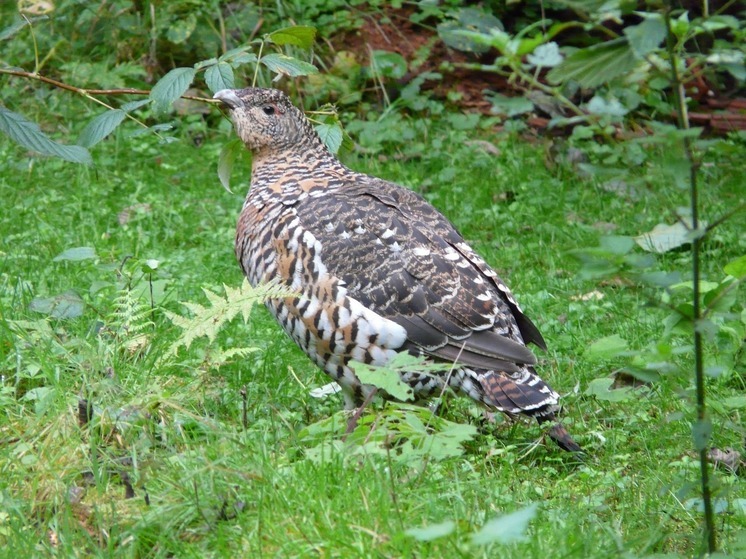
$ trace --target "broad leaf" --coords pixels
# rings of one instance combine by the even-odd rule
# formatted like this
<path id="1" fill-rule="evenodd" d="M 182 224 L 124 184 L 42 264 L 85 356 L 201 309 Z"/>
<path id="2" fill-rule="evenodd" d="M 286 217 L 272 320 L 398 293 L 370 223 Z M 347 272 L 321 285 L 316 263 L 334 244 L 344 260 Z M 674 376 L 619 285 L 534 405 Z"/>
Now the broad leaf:
<path id="1" fill-rule="evenodd" d="M 175 44 L 180 44 L 186 42 L 196 29 L 197 19 L 195 13 L 190 13 L 185 16 L 180 17 L 176 19 L 171 20 L 170 24 L 166 33 L 166 38 L 171 42 Z"/>
<path id="2" fill-rule="evenodd" d="M 492 104 L 492 108 L 491 112 L 494 114 L 502 114 L 511 117 L 523 114 L 533 110 L 534 106 L 533 102 L 529 99 L 521 96 L 513 97 L 509 97 L 496 93 L 488 97 Z"/>
<path id="3" fill-rule="evenodd" d="M 356 375 L 362 383 L 372 385 L 384 391 L 392 397 L 402 401 L 410 400 L 414 400 L 414 391 L 410 386 L 402 381 L 399 373 L 394 370 L 383 368 L 373 367 L 359 363 L 354 363 L 353 367 Z"/>
<path id="4" fill-rule="evenodd" d="M 95 250 L 91 247 L 75 247 L 64 251 L 54 258 L 52 262 L 67 261 L 81 261 L 96 258 Z"/>
<path id="5" fill-rule="evenodd" d="M 105 112 L 92 119 L 81 133 L 77 143 L 84 147 L 89 148 L 98 143 L 111 133 L 122 123 L 126 116 L 126 112 L 120 109 L 113 109 Z"/>
<path id="6" fill-rule="evenodd" d="M 148 104 L 153 101 L 149 98 L 147 99 L 143 99 L 126 103 L 119 108 L 123 111 L 128 113 Z"/>
<path id="7" fill-rule="evenodd" d="M 704 418 L 704 420 L 698 421 L 692 424 L 692 433 L 695 449 L 699 451 L 708 448 L 710 439 L 712 434 L 712 422 Z"/>
<path id="8" fill-rule="evenodd" d="M 0 106 L 0 130 L 23 147 L 41 154 L 59 157 L 67 161 L 88 165 L 92 164 L 92 159 L 88 150 L 81 146 L 70 146 L 58 143 L 48 137 L 42 132 L 37 124 L 28 120 L 23 116 Z"/>
<path id="9" fill-rule="evenodd" d="M 667 31 L 662 15 L 658 14 L 648 14 L 646 18 L 639 24 L 625 27 L 624 33 L 628 40 L 630 46 L 635 55 L 638 59 L 642 59 L 648 54 L 657 49 L 666 36 Z"/>
<path id="10" fill-rule="evenodd" d="M 52 297 L 44 298 L 36 298 L 31 301 L 28 308 L 33 311 L 48 315 L 54 318 L 61 319 L 75 318 L 83 315 L 84 305 L 84 300 L 74 291 L 70 290 Z"/>
<path id="11" fill-rule="evenodd" d="M 375 71 L 385 78 L 399 79 L 403 78 L 407 71 L 407 61 L 398 53 L 381 50 L 374 50 L 371 55 L 371 65 Z"/>
<path id="12" fill-rule="evenodd" d="M 283 54 L 276 53 L 272 53 L 261 58 L 260 62 L 266 66 L 272 71 L 280 75 L 284 75 L 292 77 L 303 76 L 318 73 L 318 69 L 314 65 Z"/>
<path id="13" fill-rule="evenodd" d="M 419 528 L 411 528 L 405 531 L 405 533 L 419 541 L 430 541 L 450 535 L 455 529 L 456 525 L 454 521 L 448 519 L 448 521 Z"/>
<path id="14" fill-rule="evenodd" d="M 343 131 L 340 125 L 336 124 L 320 124 L 315 126 L 315 129 L 326 146 L 332 153 L 337 153 L 342 144 L 343 138 Z"/>
<path id="15" fill-rule="evenodd" d="M 316 31 L 315 27 L 305 26 L 295 26 L 277 30 L 269 34 L 266 38 L 271 42 L 278 45 L 293 45 L 307 49 L 311 48 L 315 39 Z"/>
<path id="16" fill-rule="evenodd" d="M 231 65 L 225 62 L 220 62 L 207 68 L 205 74 L 205 80 L 210 90 L 214 93 L 223 89 L 234 89 L 234 74 Z"/>
<path id="17" fill-rule="evenodd" d="M 614 40 L 595 46 L 578 50 L 569 56 L 560 64 L 552 69 L 547 76 L 551 83 L 561 83 L 573 80 L 579 83 L 580 87 L 593 88 L 599 86 L 627 73 L 637 65 L 638 61 L 632 49 L 626 40 Z"/>
<path id="18" fill-rule="evenodd" d="M 691 232 L 687 226 L 680 222 L 677 222 L 671 225 L 661 224 L 656 225 L 651 231 L 642 234 L 634 238 L 636 243 L 644 250 L 660 254 L 664 253 L 692 241 Z"/>
<path id="19" fill-rule="evenodd" d="M 182 67 L 171 70 L 155 84 L 150 93 L 150 97 L 155 103 L 156 112 L 163 112 L 176 100 L 182 96 L 190 86 L 195 76 L 195 68 Z"/>
<path id="20" fill-rule="evenodd" d="M 620 402 L 628 400 L 632 397 L 632 387 L 625 387 L 613 389 L 614 379 L 610 378 L 597 378 L 589 382 L 588 386 L 584 392 L 585 395 L 593 396 L 599 400 L 611 402 Z"/>
<path id="21" fill-rule="evenodd" d="M 529 522 L 535 517 L 538 509 L 538 504 L 534 503 L 526 507 L 515 512 L 489 521 L 477 532 L 472 535 L 472 543 L 479 545 L 484 545 L 496 542 L 505 544 L 516 542 L 525 541 Z"/>
<path id="22" fill-rule="evenodd" d="M 603 337 L 591 344 L 587 349 L 585 353 L 586 358 L 593 360 L 602 360 L 614 357 L 626 351 L 628 347 L 626 341 L 620 336 L 614 333 L 614 335 Z"/>
<path id="23" fill-rule="evenodd" d="M 563 61 L 563 57 L 556 42 L 550 42 L 539 46 L 532 53 L 527 55 L 527 61 L 533 66 L 546 68 L 558 66 Z"/>
<path id="24" fill-rule="evenodd" d="M 230 180 L 234 163 L 236 159 L 241 153 L 245 149 L 243 143 L 240 139 L 233 139 L 225 144 L 220 151 L 218 165 L 218 175 L 221 183 L 226 190 L 232 193 L 230 186 Z"/>
<path id="25" fill-rule="evenodd" d="M 735 278 L 739 279 L 746 278 L 746 255 L 738 258 L 732 261 L 725 265 L 724 270 L 725 273 Z"/>

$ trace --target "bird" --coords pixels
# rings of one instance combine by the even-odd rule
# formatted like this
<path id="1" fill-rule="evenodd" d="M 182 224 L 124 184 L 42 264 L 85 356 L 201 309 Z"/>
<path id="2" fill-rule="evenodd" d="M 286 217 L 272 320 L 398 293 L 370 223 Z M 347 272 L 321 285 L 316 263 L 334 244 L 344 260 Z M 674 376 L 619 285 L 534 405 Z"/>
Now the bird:
<path id="1" fill-rule="evenodd" d="M 547 348 L 541 333 L 521 309 L 510 289 L 441 212 L 417 193 L 395 183 L 351 170 L 330 152 L 303 111 L 295 106 L 284 92 L 269 88 L 250 87 L 242 89 L 224 89 L 213 94 L 231 118 L 237 135 L 252 154 L 251 184 L 236 225 L 235 254 L 251 286 L 273 281 L 288 287 L 293 296 L 268 300 L 266 305 L 284 330 L 318 367 L 340 385 L 347 410 L 360 407 L 376 388 L 362 383 L 355 374 L 356 362 L 382 368 L 401 352 L 423 357 L 442 372 L 401 372 L 401 380 L 409 386 L 418 401 L 427 401 L 448 389 L 512 417 L 523 415 L 551 425 L 548 434 L 562 449 L 576 453 L 582 450 L 558 419 L 559 395 L 535 372 L 536 357 L 526 344 Z"/>

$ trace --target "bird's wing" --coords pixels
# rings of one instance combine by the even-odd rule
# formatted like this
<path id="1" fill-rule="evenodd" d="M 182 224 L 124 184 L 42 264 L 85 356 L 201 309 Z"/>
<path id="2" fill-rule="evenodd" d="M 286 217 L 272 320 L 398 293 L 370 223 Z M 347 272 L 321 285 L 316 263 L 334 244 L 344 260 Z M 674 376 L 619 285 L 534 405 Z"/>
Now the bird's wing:
<path id="1" fill-rule="evenodd" d="M 405 328 L 408 340 L 406 349 L 423 351 L 441 358 L 485 369 L 517 372 L 524 365 L 536 363 L 536 358 L 523 344 L 530 341 L 544 348 L 544 342 L 535 326 L 523 315 L 509 290 L 490 267 L 471 249 L 446 218 L 420 196 L 395 184 L 363 175 L 356 175 L 357 180 L 350 180 L 338 190 L 323 192 L 305 199 L 295 207 L 300 222 L 321 242 L 322 260 L 329 273 L 343 281 L 349 295 L 373 311 Z"/>

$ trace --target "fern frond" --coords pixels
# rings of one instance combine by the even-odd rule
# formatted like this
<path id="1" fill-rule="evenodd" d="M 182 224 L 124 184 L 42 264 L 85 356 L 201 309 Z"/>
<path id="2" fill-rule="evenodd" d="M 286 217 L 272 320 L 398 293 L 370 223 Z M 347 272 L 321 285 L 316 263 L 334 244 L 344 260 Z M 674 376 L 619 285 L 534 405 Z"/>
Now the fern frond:
<path id="1" fill-rule="evenodd" d="M 225 293 L 224 297 L 208 289 L 202 288 L 209 303 L 207 306 L 192 302 L 181 302 L 190 311 L 191 316 L 187 317 L 166 311 L 166 315 L 172 323 L 183 330 L 180 336 L 169 349 L 166 355 L 175 355 L 182 345 L 188 349 L 194 340 L 200 337 L 207 337 L 210 342 L 214 341 L 221 328 L 241 313 L 244 322 L 248 322 L 251 311 L 256 303 L 261 303 L 269 299 L 291 297 L 295 295 L 288 287 L 272 283 L 263 284 L 253 288 L 246 279 L 238 289 L 223 285 Z"/>

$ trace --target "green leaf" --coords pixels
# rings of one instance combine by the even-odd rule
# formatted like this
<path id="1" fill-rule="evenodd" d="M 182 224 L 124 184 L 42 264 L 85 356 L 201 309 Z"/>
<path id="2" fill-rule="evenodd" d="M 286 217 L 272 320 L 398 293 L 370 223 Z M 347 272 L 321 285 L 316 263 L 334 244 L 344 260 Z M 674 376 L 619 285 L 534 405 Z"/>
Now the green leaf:
<path id="1" fill-rule="evenodd" d="M 77 143 L 84 147 L 89 148 L 98 143 L 115 130 L 123 121 L 126 117 L 126 112 L 120 109 L 113 109 L 105 112 L 92 119 L 81 133 Z"/>
<path id="2" fill-rule="evenodd" d="M 363 384 L 372 385 L 384 391 L 392 397 L 401 401 L 414 400 L 414 391 L 410 386 L 402 381 L 400 375 L 397 371 L 380 367 L 374 367 L 355 362 L 354 367 L 355 374 Z"/>
<path id="3" fill-rule="evenodd" d="M 746 278 L 746 254 L 730 262 L 724 266 L 724 272 L 729 275 L 737 279 L 741 279 Z"/>
<path id="4" fill-rule="evenodd" d="M 726 397 L 722 402 L 723 406 L 729 409 L 742 409 L 746 408 L 746 395 L 740 395 L 738 396 L 734 396 Z"/>
<path id="5" fill-rule="evenodd" d="M 53 262 L 66 261 L 81 261 L 96 258 L 95 250 L 91 247 L 76 247 L 65 250 L 53 259 Z"/>
<path id="6" fill-rule="evenodd" d="M 699 421 L 692 424 L 692 434 L 694 442 L 694 446 L 697 451 L 700 451 L 708 448 L 712 432 L 712 422 L 706 419 L 705 420 Z"/>
<path id="7" fill-rule="evenodd" d="M 29 305 L 29 310 L 51 316 L 52 318 L 63 319 L 75 318 L 83 315 L 84 305 L 84 301 L 75 291 L 69 290 L 61 294 L 52 297 L 44 298 L 36 298 L 31 301 Z"/>
<path id="8" fill-rule="evenodd" d="M 232 193 L 230 186 L 230 179 L 232 172 L 233 166 L 237 157 L 243 152 L 245 148 L 243 142 L 239 139 L 233 139 L 225 144 L 220 151 L 218 163 L 218 175 L 221 183 L 226 190 Z"/>
<path id="9" fill-rule="evenodd" d="M 333 153 L 337 153 L 343 141 L 343 130 L 339 124 L 319 124 L 314 127 L 328 149 Z"/>
<path id="10" fill-rule="evenodd" d="M 496 32 L 503 31 L 504 27 L 501 21 L 491 14 L 483 10 L 474 8 L 463 8 L 456 15 L 456 19 L 443 22 L 437 26 L 437 31 L 440 38 L 448 47 L 464 52 L 485 53 L 490 49 L 489 37 Z"/>
<path id="11" fill-rule="evenodd" d="M 682 222 L 677 222 L 671 225 L 659 224 L 650 231 L 634 237 L 635 242 L 644 250 L 660 254 L 665 253 L 678 247 L 691 242 L 691 233 L 689 228 Z"/>
<path id="12" fill-rule="evenodd" d="M 533 110 L 534 104 L 528 98 L 520 96 L 514 97 L 509 97 L 496 93 L 489 96 L 492 106 L 492 114 L 500 114 L 511 117 L 523 114 Z"/>
<path id="13" fill-rule="evenodd" d="M 168 109 L 171 104 L 182 96 L 190 86 L 195 76 L 196 72 L 194 68 L 180 67 L 170 71 L 154 85 L 150 93 L 150 97 L 154 102 L 156 112 L 163 112 Z"/>
<path id="14" fill-rule="evenodd" d="M 532 66 L 545 68 L 554 67 L 562 63 L 563 57 L 556 42 L 550 42 L 538 46 L 532 53 L 527 55 L 527 60 Z"/>
<path id="15" fill-rule="evenodd" d="M 536 515 L 538 508 L 538 503 L 533 503 L 526 507 L 515 512 L 489 521 L 477 532 L 472 535 L 472 543 L 479 545 L 484 545 L 496 542 L 504 544 L 523 541 L 527 539 L 526 534 L 529 523 Z"/>
<path id="16" fill-rule="evenodd" d="M 0 130 L 23 147 L 41 154 L 59 157 L 67 161 L 88 165 L 92 164 L 92 159 L 88 150 L 81 146 L 69 146 L 53 141 L 42 132 L 37 124 L 28 120 L 23 116 L 0 106 Z"/>
<path id="17" fill-rule="evenodd" d="M 454 521 L 449 520 L 444 522 L 420 528 L 411 528 L 405 531 L 405 533 L 419 541 L 430 541 L 450 535 L 455 529 L 456 525 Z"/>
<path id="18" fill-rule="evenodd" d="M 234 89 L 234 74 L 231 65 L 225 62 L 220 62 L 207 68 L 205 75 L 205 80 L 210 90 L 214 93 L 223 89 Z"/>
<path id="19" fill-rule="evenodd" d="M 294 45 L 306 49 L 311 48 L 315 39 L 316 31 L 315 27 L 305 26 L 296 26 L 279 29 L 267 35 L 267 40 L 277 45 Z"/>
<path id="20" fill-rule="evenodd" d="M 260 62 L 266 66 L 272 71 L 280 75 L 284 75 L 292 77 L 303 76 L 318 73 L 318 69 L 314 65 L 283 54 L 276 53 L 272 53 L 261 58 Z"/>
<path id="21" fill-rule="evenodd" d="M 171 21 L 166 34 L 166 38 L 172 43 L 177 44 L 184 43 L 192 34 L 195 30 L 197 22 L 196 14 L 190 13 L 187 15 Z"/>
<path id="22" fill-rule="evenodd" d="M 148 99 L 143 99 L 126 103 L 121 105 L 120 109 L 125 112 L 128 113 L 148 104 L 152 101 L 149 97 Z"/>
<path id="23" fill-rule="evenodd" d="M 611 389 L 615 379 L 609 378 L 597 378 L 589 382 L 588 386 L 584 392 L 585 395 L 593 396 L 599 400 L 611 402 L 620 402 L 628 400 L 632 398 L 631 387 L 626 387 L 615 389 Z"/>
<path id="24" fill-rule="evenodd" d="M 642 59 L 648 54 L 657 49 L 666 36 L 667 32 L 664 20 L 661 14 L 647 14 L 645 19 L 639 24 L 625 27 L 624 33 L 634 54 L 638 59 Z"/>
<path id="25" fill-rule="evenodd" d="M 395 52 L 391 52 L 382 50 L 376 50 L 371 53 L 371 66 L 374 71 L 384 77 L 394 79 L 399 79 L 403 78 L 407 71 L 407 63 L 403 56 Z"/>
<path id="26" fill-rule="evenodd" d="M 615 334 L 613 335 L 604 337 L 596 341 L 589 346 L 585 353 L 586 358 L 592 360 L 602 360 L 614 357 L 628 350 L 627 342 L 620 336 Z"/>
<path id="27" fill-rule="evenodd" d="M 621 39 L 606 42 L 599 45 L 578 50 L 569 56 L 559 65 L 553 68 L 547 75 L 548 80 L 553 83 L 562 83 L 572 80 L 576 81 L 581 87 L 594 88 L 610 81 L 631 71 L 639 63 L 634 52 L 626 40 Z"/>

